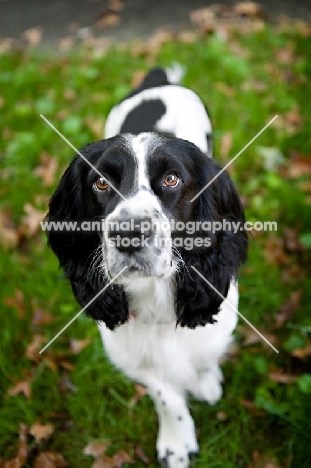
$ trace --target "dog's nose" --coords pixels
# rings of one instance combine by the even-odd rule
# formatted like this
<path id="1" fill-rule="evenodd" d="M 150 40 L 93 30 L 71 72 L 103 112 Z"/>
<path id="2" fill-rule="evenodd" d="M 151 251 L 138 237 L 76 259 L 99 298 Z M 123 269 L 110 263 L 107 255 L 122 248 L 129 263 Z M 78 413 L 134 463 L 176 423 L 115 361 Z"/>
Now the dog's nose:
<path id="1" fill-rule="evenodd" d="M 154 227 L 151 218 L 147 217 L 140 217 L 130 218 L 125 218 L 112 221 L 108 228 L 108 238 L 119 251 L 124 251 L 128 253 L 132 253 L 138 251 L 147 246 L 150 239 L 154 231 Z"/>

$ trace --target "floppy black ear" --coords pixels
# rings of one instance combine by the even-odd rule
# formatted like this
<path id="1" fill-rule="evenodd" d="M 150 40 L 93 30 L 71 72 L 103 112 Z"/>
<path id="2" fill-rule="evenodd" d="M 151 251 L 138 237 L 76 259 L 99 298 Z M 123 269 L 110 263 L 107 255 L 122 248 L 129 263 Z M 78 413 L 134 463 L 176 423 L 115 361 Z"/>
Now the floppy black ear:
<path id="1" fill-rule="evenodd" d="M 223 300 L 220 295 L 209 286 L 191 267 L 195 267 L 207 281 L 211 283 L 223 297 L 227 297 L 230 282 L 236 277 L 239 266 L 246 260 L 247 250 L 247 237 L 245 231 L 240 229 L 235 233 L 231 230 L 223 229 L 216 232 L 202 232 L 196 233 L 197 236 L 211 239 L 211 246 L 189 251 L 180 251 L 184 262 L 176 277 L 177 290 L 176 295 L 176 307 L 178 322 L 181 326 L 186 326 L 192 328 L 214 322 L 213 315 L 216 315 Z M 197 171 L 198 192 L 203 187 L 218 174 L 218 176 L 211 184 L 193 203 L 196 203 L 195 216 L 195 221 L 216 221 L 241 222 L 240 226 L 244 226 L 244 211 L 236 190 L 226 171 L 219 174 L 220 168 L 210 159 L 206 165 L 206 170 Z"/>
<path id="2" fill-rule="evenodd" d="M 90 231 L 58 229 L 50 229 L 47 233 L 49 245 L 57 256 L 66 276 L 70 280 L 73 292 L 79 304 L 83 307 L 91 301 L 97 293 L 107 285 L 109 281 L 104 271 L 99 266 L 101 256 L 100 233 Z M 79 223 L 87 219 L 86 212 L 86 199 L 84 183 L 89 166 L 78 155 L 67 169 L 50 201 L 47 222 L 75 222 Z M 128 320 L 128 307 L 124 292 L 120 286 L 112 284 L 86 309 L 86 313 L 94 319 L 105 322 L 108 328 L 112 329 Z M 95 254 L 98 261 L 94 258 Z M 88 152 L 84 153 L 81 149 L 85 156 Z"/>

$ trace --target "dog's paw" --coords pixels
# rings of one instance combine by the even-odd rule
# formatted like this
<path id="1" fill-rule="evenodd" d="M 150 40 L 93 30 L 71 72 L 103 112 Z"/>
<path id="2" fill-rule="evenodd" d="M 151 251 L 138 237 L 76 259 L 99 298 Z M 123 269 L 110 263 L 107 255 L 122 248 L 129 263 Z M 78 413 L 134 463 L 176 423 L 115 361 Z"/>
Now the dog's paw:
<path id="1" fill-rule="evenodd" d="M 157 450 L 159 463 L 164 468 L 188 468 L 190 465 L 190 460 L 194 455 L 198 454 L 198 445 L 196 439 L 193 421 L 184 421 L 180 420 L 178 426 L 180 427 L 168 427 L 161 430 L 160 431 L 157 444 Z"/>
<path id="2" fill-rule="evenodd" d="M 223 380 L 223 376 L 221 370 L 218 365 L 211 369 L 207 370 L 201 374 L 197 387 L 194 391 L 193 394 L 199 399 L 206 401 L 208 404 L 213 405 L 221 398 L 222 394 L 222 387 L 221 383 Z"/>

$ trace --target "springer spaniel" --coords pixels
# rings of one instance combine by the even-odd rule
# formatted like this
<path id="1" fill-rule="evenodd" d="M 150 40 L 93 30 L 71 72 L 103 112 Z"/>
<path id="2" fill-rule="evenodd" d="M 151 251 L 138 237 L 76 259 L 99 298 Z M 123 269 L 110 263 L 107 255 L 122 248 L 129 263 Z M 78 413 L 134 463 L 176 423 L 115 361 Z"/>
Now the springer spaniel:
<path id="1" fill-rule="evenodd" d="M 222 374 L 219 363 L 229 346 L 238 316 L 228 303 L 236 308 L 238 302 L 237 269 L 246 259 L 247 241 L 244 229 L 219 229 L 223 221 L 244 224 L 243 208 L 235 188 L 227 173 L 219 168 L 212 158 L 211 123 L 203 104 L 195 93 L 177 84 L 176 70 L 153 69 L 149 72 L 139 87 L 111 110 L 106 123 L 106 139 L 86 145 L 70 164 L 50 202 L 48 221 L 74 221 L 81 223 L 76 232 L 51 230 L 48 234 L 49 244 L 58 257 L 80 305 L 84 307 L 92 301 L 85 312 L 96 320 L 107 353 L 113 364 L 134 380 L 144 385 L 155 404 L 159 420 L 157 452 L 160 465 L 170 468 L 187 468 L 191 455 L 199 452 L 194 424 L 185 400 L 188 393 L 212 405 L 222 396 Z M 103 225 L 100 230 L 82 230 L 84 221 L 100 221 Z M 195 200 L 190 201 L 211 181 Z M 218 223 L 218 229 L 213 229 L 214 223 Z M 92 300 L 106 285 L 104 291 Z"/>

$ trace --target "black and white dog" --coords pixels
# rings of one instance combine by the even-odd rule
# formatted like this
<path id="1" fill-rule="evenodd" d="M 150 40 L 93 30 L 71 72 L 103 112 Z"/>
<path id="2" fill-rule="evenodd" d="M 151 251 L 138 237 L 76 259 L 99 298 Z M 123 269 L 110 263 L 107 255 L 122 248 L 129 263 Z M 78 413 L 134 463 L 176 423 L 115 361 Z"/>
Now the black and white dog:
<path id="1" fill-rule="evenodd" d="M 185 468 L 189 466 L 189 455 L 198 451 L 195 429 L 186 401 L 187 393 L 212 405 L 222 396 L 222 374 L 219 363 L 228 348 L 238 317 L 222 296 L 236 308 L 238 303 L 237 270 L 246 257 L 247 241 L 244 230 L 220 228 L 224 222 L 244 224 L 243 209 L 235 188 L 227 173 L 221 171 L 212 158 L 211 124 L 203 104 L 194 92 L 176 84 L 176 70 L 154 69 L 146 76 L 141 85 L 112 110 L 106 122 L 106 139 L 85 146 L 70 164 L 50 202 L 48 221 L 88 221 L 99 220 L 105 224 L 101 231 L 49 231 L 49 244 L 58 257 L 80 305 L 84 307 L 107 285 L 106 289 L 87 307 L 87 313 L 97 321 L 107 354 L 113 363 L 132 379 L 144 385 L 155 404 L 159 419 L 157 450 L 160 465 L 171 468 Z M 110 281 L 124 269 L 115 281 Z M 211 181 L 208 187 L 195 197 Z"/>

